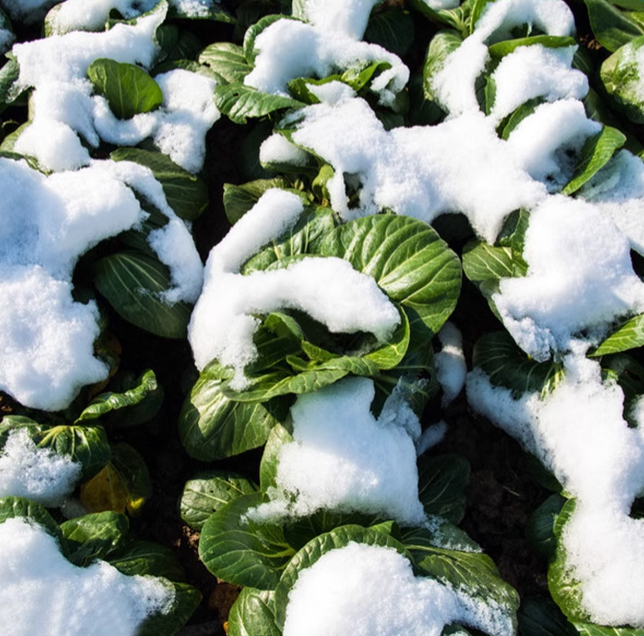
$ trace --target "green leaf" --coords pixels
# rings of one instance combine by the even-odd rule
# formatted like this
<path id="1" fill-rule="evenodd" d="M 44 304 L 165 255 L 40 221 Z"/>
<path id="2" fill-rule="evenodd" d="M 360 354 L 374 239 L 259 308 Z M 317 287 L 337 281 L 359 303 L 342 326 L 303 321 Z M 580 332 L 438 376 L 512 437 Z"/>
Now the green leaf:
<path id="1" fill-rule="evenodd" d="M 263 445 L 266 441 L 271 430 L 278 420 L 267 409 L 274 410 L 271 405 L 233 401 L 224 395 L 222 388 L 230 376 L 214 362 L 203 371 L 184 404 L 179 418 L 179 433 L 183 446 L 192 457 L 205 461 L 212 461 L 235 455 Z"/>
<path id="2" fill-rule="evenodd" d="M 105 512 L 89 514 L 66 521 L 59 526 L 67 542 L 68 550 L 68 557 L 71 562 L 80 567 L 85 567 L 97 559 L 105 560 L 123 541 L 129 530 L 129 521 L 124 515 L 109 511 Z"/>
<path id="3" fill-rule="evenodd" d="M 288 16 L 279 14 L 272 14 L 263 17 L 248 28 L 244 36 L 243 45 L 243 52 L 246 59 L 249 64 L 253 65 L 259 52 L 255 46 L 256 37 L 272 24 L 280 20 L 295 19 Z"/>
<path id="4" fill-rule="evenodd" d="M 621 352 L 640 347 L 644 344 L 644 314 L 640 314 L 622 324 L 600 344 L 598 348 L 589 354 L 592 358 Z"/>
<path id="5" fill-rule="evenodd" d="M 191 311 L 191 306 L 182 301 L 170 305 L 161 295 L 171 287 L 171 278 L 166 266 L 156 259 L 142 253 L 131 251 L 122 251 L 100 259 L 94 265 L 94 282 L 98 290 L 125 320 L 153 334 L 168 338 L 185 338 Z"/>
<path id="6" fill-rule="evenodd" d="M 275 605 L 276 623 L 281 629 L 284 624 L 288 594 L 295 584 L 301 571 L 314 565 L 322 555 L 334 549 L 345 547 L 351 542 L 362 543 L 369 545 L 394 548 L 402 554 L 407 555 L 404 546 L 390 536 L 377 530 L 356 525 L 346 525 L 334 529 L 313 539 L 309 542 L 294 555 L 284 570 L 275 591 Z"/>
<path id="7" fill-rule="evenodd" d="M 488 47 L 488 51 L 491 57 L 499 59 L 513 52 L 516 48 L 534 45 L 538 45 L 549 48 L 564 48 L 577 45 L 574 38 L 566 36 L 537 35 L 528 37 L 502 41 L 494 44 Z"/>
<path id="8" fill-rule="evenodd" d="M 533 360 L 522 351 L 506 331 L 486 334 L 476 342 L 473 354 L 473 366 L 480 369 L 486 374 L 493 385 L 509 389 L 516 395 L 535 392 L 544 393 L 553 390 L 563 377 L 563 368 L 561 363 L 548 361 L 540 363 Z"/>
<path id="9" fill-rule="evenodd" d="M 109 554 L 106 560 L 121 572 L 129 576 L 136 575 L 146 575 L 166 578 L 173 581 L 180 581 L 184 579 L 184 574 L 175 554 L 170 548 L 155 542 L 136 539 L 126 538 L 115 550 Z"/>
<path id="10" fill-rule="evenodd" d="M 199 605 L 202 597 L 198 590 L 187 584 L 167 581 L 168 585 L 174 588 L 174 601 L 169 612 L 153 614 L 142 622 L 137 631 L 137 636 L 174 636 L 179 633 Z"/>
<path id="11" fill-rule="evenodd" d="M 554 556 L 556 548 L 556 539 L 554 535 L 554 524 L 566 500 L 560 495 L 556 493 L 548 497 L 530 516 L 526 530 L 526 536 L 532 548 L 541 555 L 548 559 Z"/>
<path id="12" fill-rule="evenodd" d="M 537 106 L 544 102 L 543 97 L 536 97 L 525 102 L 514 111 L 509 117 L 504 119 L 499 129 L 496 130 L 502 130 L 501 135 L 502 139 L 507 140 L 511 134 L 524 119 L 533 114 Z"/>
<path id="13" fill-rule="evenodd" d="M 570 623 L 551 599 L 538 597 L 528 597 L 523 599 L 518 614 L 518 625 L 521 636 L 570 636 L 579 636 L 574 626 Z"/>
<path id="14" fill-rule="evenodd" d="M 285 540 L 282 526 L 256 523 L 244 516 L 250 511 L 265 502 L 264 495 L 258 492 L 240 497 L 229 503 L 209 517 L 202 529 L 199 544 L 199 554 L 202 561 L 211 573 L 231 583 L 265 590 L 274 589 L 278 582 L 282 571 L 291 558 L 295 551 Z"/>
<path id="15" fill-rule="evenodd" d="M 584 0 L 587 7 L 592 30 L 595 37 L 608 51 L 613 52 L 644 33 L 643 29 L 607 0 Z"/>
<path id="16" fill-rule="evenodd" d="M 0 498 L 0 524 L 4 522 L 8 519 L 17 518 L 26 520 L 30 523 L 35 523 L 39 525 L 49 534 L 54 537 L 61 548 L 62 554 L 66 554 L 67 546 L 62 532 L 59 526 L 44 506 L 25 498 L 10 496 Z"/>
<path id="17" fill-rule="evenodd" d="M 265 93 L 239 82 L 235 82 L 228 84 L 216 86 L 214 92 L 216 106 L 220 112 L 228 116 L 234 123 L 245 124 L 248 118 L 259 118 L 283 109 L 292 108 L 299 108 L 305 106 L 303 103 L 286 96 Z"/>
<path id="18" fill-rule="evenodd" d="M 16 416 L 6 416 L 0 423 L 0 447 L 3 447 L 10 432 L 16 429 L 26 429 L 31 439 L 38 448 L 49 449 L 57 455 L 68 458 L 82 465 L 81 480 L 89 479 L 99 472 L 109 461 L 111 451 L 105 431 L 102 426 L 86 425 L 41 424 L 27 418 Z"/>
<path id="19" fill-rule="evenodd" d="M 474 32 L 476 28 L 477 23 L 481 16 L 487 4 L 496 1 L 494 0 L 473 0 L 470 21 L 470 32 Z"/>
<path id="20" fill-rule="evenodd" d="M 616 627 L 607 627 L 594 624 L 578 622 L 574 622 L 574 626 L 580 636 L 644 636 L 644 629 L 638 628 Z"/>
<path id="21" fill-rule="evenodd" d="M 474 283 L 478 283 L 490 281 L 496 283 L 503 278 L 513 277 L 515 273 L 515 265 L 511 248 L 505 247 L 495 247 L 483 242 L 476 241 L 468 244 L 463 251 L 463 270 L 468 279 Z"/>
<path id="22" fill-rule="evenodd" d="M 20 73 L 20 69 L 18 63 L 15 59 L 9 58 L 0 69 L 0 112 L 4 111 L 6 107 L 10 105 L 15 101 L 22 91 L 22 89 L 17 88 L 17 83 Z"/>
<path id="23" fill-rule="evenodd" d="M 199 63 L 208 66 L 212 71 L 226 83 L 242 82 L 244 78 L 252 69 L 246 60 L 242 47 L 229 42 L 216 42 L 206 47 L 200 54 L 198 59 Z"/>
<path id="24" fill-rule="evenodd" d="M 161 406 L 164 394 L 162 387 L 158 384 L 156 376 L 152 370 L 148 370 L 139 378 L 135 382 L 132 388 L 121 393 L 113 392 L 102 393 L 95 397 L 92 401 L 82 412 L 74 424 L 103 418 L 109 415 L 111 424 L 132 426 L 147 421 L 154 416 Z"/>
<path id="25" fill-rule="evenodd" d="M 106 98 L 113 113 L 121 119 L 129 119 L 137 114 L 149 112 L 159 107 L 163 102 L 163 94 L 160 87 L 146 71 L 133 64 L 118 62 L 114 60 L 105 58 L 98 58 L 91 63 L 87 72 L 96 92 Z"/>
<path id="26" fill-rule="evenodd" d="M 194 530 L 201 530 L 209 516 L 240 496 L 255 493 L 258 489 L 257 485 L 247 478 L 236 472 L 220 470 L 210 470 L 199 473 L 185 483 L 180 503 L 180 512 L 182 520 Z"/>
<path id="27" fill-rule="evenodd" d="M 149 168 L 152 172 L 156 180 L 160 182 L 169 205 L 178 217 L 184 220 L 193 221 L 205 210 L 209 202 L 208 188 L 204 180 L 192 174 L 177 164 L 163 153 L 144 150 L 137 148 L 120 148 L 110 154 L 110 158 L 115 161 L 131 161 Z"/>
<path id="28" fill-rule="evenodd" d="M 275 623 L 274 608 L 274 592 L 245 587 L 231 608 L 228 623 L 227 636 L 281 636 L 282 632 Z"/>
<path id="29" fill-rule="evenodd" d="M 282 448 L 285 444 L 293 442 L 293 438 L 286 428 L 279 424 L 272 429 L 268 439 L 262 457 L 260 465 L 260 487 L 262 492 L 266 493 L 269 488 L 273 488 L 277 486 L 277 476 L 279 461 L 279 456 Z"/>
<path id="30" fill-rule="evenodd" d="M 368 42 L 377 44 L 400 57 L 404 57 L 412 47 L 415 37 L 414 21 L 409 13 L 398 8 L 393 8 L 387 10 L 376 12 L 371 15 L 363 39 Z"/>
<path id="31" fill-rule="evenodd" d="M 435 95 L 432 86 L 433 77 L 442 69 L 448 56 L 456 50 L 463 43 L 463 38 L 456 32 L 449 30 L 438 31 L 430 43 L 423 69 L 423 83 L 425 96 L 428 100 L 435 101 Z"/>
<path id="32" fill-rule="evenodd" d="M 158 27 L 155 34 L 155 37 L 164 55 L 163 57 L 166 68 L 163 72 L 167 69 L 169 64 L 195 60 L 203 48 L 203 44 L 199 38 L 194 32 L 181 28 L 175 24 L 170 24 L 166 22 Z M 157 67 L 154 72 L 161 72 Z"/>
<path id="33" fill-rule="evenodd" d="M 235 224 L 246 212 L 252 208 L 266 191 L 272 188 L 286 189 L 288 186 L 286 181 L 280 177 L 272 179 L 263 179 L 257 180 L 241 185 L 236 185 L 228 183 L 224 184 L 223 197 L 223 201 L 227 219 L 231 224 Z"/>
<path id="34" fill-rule="evenodd" d="M 642 98 L 640 68 L 637 59 L 639 49 L 644 45 L 644 35 L 640 35 L 620 48 L 601 64 L 600 76 L 606 90 L 614 101 L 618 109 L 624 113 L 631 121 L 640 124 L 644 123 L 644 98 Z"/>
<path id="35" fill-rule="evenodd" d="M 557 544 L 555 556 L 551 561 L 548 571 L 548 586 L 551 596 L 570 621 L 588 623 L 590 618 L 586 610 L 582 607 L 583 594 L 580 581 L 574 579 L 567 562 L 566 553 L 562 538 L 566 524 L 570 519 L 575 509 L 576 503 L 575 499 L 570 499 L 564 505 L 556 518 L 553 529 Z"/>
<path id="36" fill-rule="evenodd" d="M 389 298 L 406 312 L 409 318 L 412 338 L 428 339 L 438 332 L 453 310 L 460 293 L 461 279 L 461 267 L 457 256 L 429 225 L 406 216 L 386 215 L 377 215 L 357 219 L 340 226 L 326 236 L 320 247 L 320 253 L 325 256 L 336 256 L 348 260 L 356 270 L 372 277 Z"/>
<path id="37" fill-rule="evenodd" d="M 443 516 L 454 523 L 460 523 L 465 513 L 466 500 L 465 491 L 469 483 L 470 473 L 470 465 L 464 457 L 453 454 L 448 454 L 434 457 L 425 455 L 420 457 L 418 461 L 419 485 L 419 498 L 424 507 L 426 514 Z"/>
<path id="38" fill-rule="evenodd" d="M 572 180 L 562 189 L 564 194 L 571 195 L 591 179 L 600 169 L 604 167 L 613 156 L 616 151 L 624 145 L 627 137 L 615 128 L 604 126 L 600 132 L 586 140 L 582 149 L 580 160 Z"/>

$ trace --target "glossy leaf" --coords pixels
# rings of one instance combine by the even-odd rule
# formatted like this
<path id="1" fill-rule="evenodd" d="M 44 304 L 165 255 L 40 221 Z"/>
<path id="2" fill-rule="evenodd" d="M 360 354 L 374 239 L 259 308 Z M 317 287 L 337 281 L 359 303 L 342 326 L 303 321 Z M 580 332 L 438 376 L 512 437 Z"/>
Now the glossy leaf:
<path id="1" fill-rule="evenodd" d="M 169 205 L 180 218 L 189 221 L 195 220 L 207 207 L 209 200 L 208 189 L 204 180 L 179 166 L 166 155 L 160 152 L 149 151 L 137 148 L 120 148 L 110 154 L 110 158 L 115 161 L 131 161 L 149 168 L 152 172 L 156 180 L 160 182 Z"/>
<path id="2" fill-rule="evenodd" d="M 588 623 L 574 622 L 574 626 L 580 636 L 644 636 L 644 629 L 639 628 L 617 627 L 611 627 Z"/>
<path id="3" fill-rule="evenodd" d="M 641 91 L 641 82 L 640 78 L 641 70 L 637 61 L 638 52 L 644 45 L 644 34 L 640 35 L 617 50 L 602 64 L 600 74 L 604 87 L 619 109 L 632 121 L 639 124 L 644 123 L 644 101 Z"/>
<path id="4" fill-rule="evenodd" d="M 111 459 L 102 471 L 81 487 L 81 502 L 86 509 L 93 512 L 111 511 L 133 515 L 138 514 L 151 493 L 150 477 L 144 461 L 136 450 L 127 444 L 119 443 L 112 447 Z"/>
<path id="5" fill-rule="evenodd" d="M 63 522 L 60 527 L 68 546 L 68 557 L 71 562 L 80 567 L 85 567 L 97 559 L 106 560 L 109 556 L 124 540 L 129 530 L 129 521 L 124 515 L 109 511 L 98 513 L 88 514 Z"/>
<path id="6" fill-rule="evenodd" d="M 267 441 L 262 457 L 260 465 L 260 483 L 261 491 L 266 493 L 269 488 L 273 488 L 277 486 L 277 476 L 279 461 L 279 455 L 284 444 L 293 442 L 293 438 L 286 428 L 278 424 L 272 430 Z"/>
<path id="7" fill-rule="evenodd" d="M 292 19 L 288 16 L 276 14 L 272 14 L 263 17 L 249 27 L 244 35 L 243 44 L 243 52 L 245 57 L 249 64 L 253 65 L 258 54 L 258 51 L 255 46 L 256 38 L 273 23 L 281 20 Z"/>
<path id="8" fill-rule="evenodd" d="M 390 215 L 377 215 L 358 219 L 340 226 L 326 236 L 320 247 L 320 253 L 325 256 L 336 256 L 348 260 L 356 270 L 372 277 L 389 298 L 406 312 L 409 318 L 412 337 L 430 338 L 438 332 L 453 310 L 459 295 L 461 283 L 461 267 L 457 256 L 429 225 L 409 217 Z"/>
<path id="9" fill-rule="evenodd" d="M 449 30 L 439 31 L 430 42 L 425 63 L 423 69 L 423 82 L 425 97 L 432 102 L 435 98 L 435 94 L 432 85 L 433 78 L 442 68 L 448 56 L 461 46 L 463 40 L 458 33 Z"/>
<path id="10" fill-rule="evenodd" d="M 67 546 L 63 534 L 59 526 L 51 515 L 44 506 L 25 498 L 10 496 L 5 497 L 0 497 L 0 524 L 8 519 L 17 518 L 24 519 L 31 523 L 35 523 L 41 526 L 45 531 L 56 539 L 63 553 L 66 554 Z"/>
<path id="11" fill-rule="evenodd" d="M 274 179 L 266 179 L 256 180 L 242 185 L 224 184 L 223 200 L 226 216 L 231 224 L 235 224 L 244 214 L 254 206 L 262 195 L 269 189 L 274 188 L 285 189 L 287 185 L 286 181 L 279 177 Z"/>
<path id="12" fill-rule="evenodd" d="M 640 347 L 644 344 L 644 315 L 638 315 L 622 324 L 600 344 L 598 348 L 589 355 L 594 357 L 622 352 Z"/>
<path id="13" fill-rule="evenodd" d="M 452 455 L 430 456 L 425 455 L 419 458 L 418 464 L 419 480 L 419 498 L 427 514 L 442 516 L 455 523 L 460 523 L 465 513 L 466 500 L 465 491 L 469 483 L 470 467 L 466 459 L 460 455 L 450 454 Z"/>
<path id="14" fill-rule="evenodd" d="M 549 48 L 560 48 L 576 46 L 576 42 L 574 38 L 566 36 L 537 35 L 528 37 L 502 41 L 488 46 L 488 52 L 492 58 L 501 58 L 513 52 L 516 48 L 534 45 L 538 45 Z"/>
<path id="15" fill-rule="evenodd" d="M 185 483 L 180 503 L 180 512 L 182 520 L 194 530 L 201 530 L 209 516 L 240 496 L 255 493 L 259 489 L 251 480 L 235 472 L 219 470 L 210 470 L 199 473 Z"/>
<path id="16" fill-rule="evenodd" d="M 544 393 L 552 390 L 561 380 L 563 376 L 563 366 L 559 363 L 548 361 L 539 363 L 526 355 L 516 344 L 510 335 L 506 332 L 494 332 L 482 336 L 475 345 L 473 355 L 473 365 L 485 372 L 492 384 L 509 389 L 516 395 L 534 392 Z"/>
<path id="17" fill-rule="evenodd" d="M 260 590 L 244 587 L 231 609 L 228 621 L 227 636 L 281 636 L 282 632 L 275 623 L 274 608 L 274 591 Z"/>
<path id="18" fill-rule="evenodd" d="M 523 599 L 518 614 L 519 633 L 523 636 L 546 636 L 578 636 L 578 632 L 573 625 L 569 623 L 558 607 L 549 598 L 535 597 L 528 597 Z"/>
<path id="19" fill-rule="evenodd" d="M 604 167 L 613 156 L 626 142 L 626 136 L 615 128 L 605 126 L 599 133 L 589 138 L 585 143 L 582 149 L 580 161 L 571 180 L 563 189 L 563 193 L 569 195 L 575 192 L 591 179 L 600 169 Z"/>
<path id="20" fill-rule="evenodd" d="M 163 400 L 164 393 L 157 381 L 156 376 L 152 370 L 148 370 L 137 380 L 132 388 L 121 393 L 113 392 L 102 393 L 95 397 L 91 402 L 82 412 L 75 423 L 91 421 L 109 416 L 113 416 L 110 421 L 114 424 L 116 418 L 120 425 L 134 425 L 148 420 L 158 411 Z"/>
<path id="21" fill-rule="evenodd" d="M 162 294 L 171 287 L 171 278 L 167 267 L 157 260 L 145 254 L 133 251 L 122 251 L 103 258 L 94 264 L 94 281 L 99 291 L 125 320 L 156 335 L 169 338 L 185 338 L 192 307 L 182 301 L 171 304 L 165 301 Z"/>
<path id="22" fill-rule="evenodd" d="M 159 107 L 163 101 L 163 94 L 160 87 L 148 73 L 140 67 L 133 64 L 119 62 L 106 58 L 98 58 L 93 61 L 88 68 L 87 74 L 94 87 L 95 91 L 106 98 L 112 111 L 118 118 L 126 120 L 137 114 L 149 112 Z"/>
<path id="23" fill-rule="evenodd" d="M 126 538 L 114 551 L 109 554 L 106 560 L 125 575 L 147 575 L 161 577 L 174 581 L 180 581 L 184 579 L 184 574 L 175 554 L 171 549 L 155 542 L 130 538 Z"/>
<path id="24" fill-rule="evenodd" d="M 231 583 L 265 590 L 274 589 L 279 580 L 281 572 L 295 552 L 285 539 L 282 526 L 255 523 L 245 516 L 248 512 L 265 501 L 262 493 L 254 493 L 237 498 L 209 517 L 202 529 L 199 544 L 199 554 L 201 559 L 211 573 Z"/>
<path id="25" fill-rule="evenodd" d="M 555 493 L 547 498 L 530 516 L 526 530 L 526 536 L 532 548 L 544 557 L 549 558 L 554 556 L 556 548 L 556 538 L 554 534 L 554 524 L 566 500 L 560 495 Z"/>
<path id="26" fill-rule="evenodd" d="M 595 37 L 608 51 L 613 52 L 644 33 L 644 29 L 628 18 L 627 15 L 607 0 L 584 0 L 587 7 L 592 30 Z"/>
<path id="27" fill-rule="evenodd" d="M 219 77 L 226 83 L 241 82 L 244 78 L 252 69 L 245 58 L 242 47 L 229 42 L 216 42 L 206 47 L 199 56 L 198 61 L 207 66 Z"/>
<path id="28" fill-rule="evenodd" d="M 258 403 L 245 403 L 229 399 L 223 392 L 223 387 L 230 376 L 214 362 L 204 370 L 184 403 L 179 420 L 179 433 L 183 446 L 192 457 L 205 461 L 212 461 L 235 455 L 263 445 L 277 421 L 268 409 L 272 406 Z"/>
<path id="29" fill-rule="evenodd" d="M 249 118 L 260 118 L 280 110 L 291 108 L 298 108 L 306 105 L 287 96 L 265 93 L 239 82 L 232 83 L 216 86 L 214 91 L 215 99 L 215 104 L 220 112 L 228 116 L 234 123 L 245 124 Z"/>

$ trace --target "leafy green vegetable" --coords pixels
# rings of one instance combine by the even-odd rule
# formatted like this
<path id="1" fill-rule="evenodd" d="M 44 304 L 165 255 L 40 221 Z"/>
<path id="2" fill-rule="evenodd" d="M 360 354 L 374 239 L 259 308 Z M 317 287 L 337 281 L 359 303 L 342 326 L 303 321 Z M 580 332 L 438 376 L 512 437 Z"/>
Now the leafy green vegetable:
<path id="1" fill-rule="evenodd" d="M 262 92 L 241 82 L 233 82 L 228 84 L 220 85 L 215 87 L 215 103 L 218 109 L 235 123 L 240 124 L 246 123 L 248 118 L 260 118 L 280 110 L 291 108 L 298 108 L 306 105 L 289 97 Z"/>
<path id="2" fill-rule="evenodd" d="M 274 606 L 274 591 L 260 590 L 244 587 L 231 609 L 228 624 L 228 636 L 281 636 L 281 630 L 275 625 Z"/>
<path id="3" fill-rule="evenodd" d="M 637 52 L 644 44 L 644 33 L 636 37 L 618 49 L 602 64 L 600 73 L 605 89 L 615 102 L 617 106 L 628 118 L 636 123 L 644 123 L 644 99 L 642 95 L 642 87 L 644 83 L 644 78 L 640 77 L 640 68 L 637 61 Z"/>
<path id="4" fill-rule="evenodd" d="M 442 516 L 455 523 L 460 522 L 465 514 L 465 506 L 466 502 L 465 491 L 469 483 L 470 471 L 469 463 L 461 456 L 452 454 L 433 457 L 425 455 L 420 458 L 418 463 L 419 479 L 419 498 L 422 503 L 427 514 Z"/>
<path id="5" fill-rule="evenodd" d="M 85 515 L 65 522 L 60 526 L 67 543 L 69 551 L 68 557 L 71 562 L 80 567 L 85 567 L 98 559 L 107 560 L 111 553 L 115 551 L 124 539 L 129 529 L 129 523 L 126 516 L 110 511 Z"/>

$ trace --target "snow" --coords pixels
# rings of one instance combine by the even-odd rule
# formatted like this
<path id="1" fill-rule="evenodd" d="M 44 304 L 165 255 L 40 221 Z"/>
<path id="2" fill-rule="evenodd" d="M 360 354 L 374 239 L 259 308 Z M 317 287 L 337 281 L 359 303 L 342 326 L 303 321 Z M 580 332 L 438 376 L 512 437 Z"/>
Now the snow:
<path id="1" fill-rule="evenodd" d="M 300 148 L 286 139 L 286 137 L 278 133 L 274 133 L 267 138 L 262 144 L 260 148 L 259 159 L 262 164 L 275 163 L 285 163 L 297 166 L 304 166 L 308 163 L 309 155 Z"/>
<path id="2" fill-rule="evenodd" d="M 8 435 L 4 447 L 0 452 L 0 497 L 14 496 L 27 498 L 49 507 L 60 506 L 73 491 L 80 476 L 82 467 L 79 463 L 73 462 L 69 456 L 58 455 L 49 448 L 37 448 L 25 429 L 13 429 Z"/>
<path id="3" fill-rule="evenodd" d="M 422 0 L 426 5 L 432 9 L 437 11 L 442 10 L 448 10 L 456 8 L 460 4 L 460 0 Z"/>
<path id="4" fill-rule="evenodd" d="M 422 525 L 425 520 L 424 508 L 418 498 L 418 476 L 414 441 L 420 436 L 419 420 L 404 401 L 394 400 L 384 407 L 378 420 L 369 410 L 375 395 L 373 380 L 367 378 L 351 377 L 311 393 L 299 396 L 291 410 L 293 425 L 293 441 L 282 446 L 279 453 L 275 492 L 271 492 L 271 503 L 261 506 L 252 513 L 253 518 L 278 518 L 307 516 L 320 509 L 381 515 L 396 520 L 404 526 Z M 413 433 L 407 431 L 411 422 Z"/>
<path id="5" fill-rule="evenodd" d="M 2 158 L 0 162 L 0 188 L 4 195 L 0 205 L 0 299 L 0 348 L 4 354 L 0 359 L 0 387 L 26 406 L 48 410 L 58 410 L 67 406 L 82 386 L 106 379 L 108 368 L 94 356 L 94 342 L 99 334 L 97 306 L 92 300 L 86 305 L 73 300 L 71 280 L 73 269 L 79 257 L 100 241 L 139 224 L 146 217 L 129 185 L 146 195 L 170 220 L 165 227 L 152 233 L 151 241 L 158 250 L 161 261 L 170 266 L 174 285 L 167 293 L 168 301 L 183 300 L 195 301 L 199 293 L 202 279 L 202 266 L 188 230 L 167 205 L 161 186 L 153 177 L 149 169 L 129 162 L 98 161 L 81 170 L 44 175 L 31 169 L 25 162 Z"/>
<path id="6" fill-rule="evenodd" d="M 440 636 L 444 627 L 452 623 L 461 623 L 480 629 L 495 636 L 509 636 L 513 631 L 510 619 L 498 609 L 473 600 L 462 593 L 432 579 L 414 576 L 410 562 L 394 549 L 351 542 L 347 546 L 327 551 L 311 567 L 301 571 L 289 595 L 283 636 L 338 636 L 349 633 L 358 636 L 397 636 L 404 634 L 411 636 Z"/>
<path id="7" fill-rule="evenodd" d="M 376 4 L 376 0 L 359 0 L 348 5 L 338 0 L 329 1 L 309 0 L 303 3 L 303 17 L 308 18 L 309 24 L 295 19 L 280 19 L 266 27 L 255 39 L 254 48 L 256 55 L 253 69 L 244 79 L 244 83 L 265 92 L 288 96 L 287 85 L 290 80 L 301 77 L 324 77 L 334 72 L 341 72 L 350 68 L 362 68 L 374 62 L 388 62 L 392 67 L 383 71 L 372 83 L 372 89 L 379 95 L 381 104 L 391 105 L 399 92 L 403 90 L 409 78 L 409 71 L 398 56 L 377 45 L 360 41 L 367 23 L 371 9 Z"/>
<path id="8" fill-rule="evenodd" d="M 464 386 L 467 373 L 467 367 L 463 350 L 462 336 L 458 328 L 452 322 L 446 322 L 437 335 L 442 349 L 435 356 L 435 362 L 438 381 L 443 391 L 442 406 L 446 407 L 458 396 Z"/>
<path id="9" fill-rule="evenodd" d="M 553 472 L 569 495 L 577 498 L 577 505 L 563 535 L 567 566 L 571 568 L 572 576 L 581 581 L 584 609 L 589 612 L 592 621 L 604 625 L 631 625 L 644 628 L 644 614 L 642 602 L 644 595 L 644 522 L 630 517 L 631 504 L 644 488 L 644 420 L 638 418 L 639 427 L 631 428 L 623 416 L 624 394 L 617 384 L 602 380 L 599 362 L 584 358 L 587 343 L 578 342 L 564 360 L 565 377 L 555 390 L 545 397 L 529 393 L 516 400 L 509 390 L 491 385 L 487 377 L 478 369 L 468 377 L 468 400 L 472 406 L 516 438 Z M 641 409 L 634 413 L 641 417 Z"/>
<path id="10" fill-rule="evenodd" d="M 348 261 L 339 258 L 310 257 L 291 263 L 287 268 L 253 272 L 246 276 L 238 273 L 243 262 L 272 240 L 276 239 L 295 223 L 303 210 L 302 200 L 296 195 L 282 190 L 269 190 L 238 222 L 221 242 L 211 250 L 206 266 L 204 288 L 194 310 L 189 327 L 189 338 L 197 367 L 201 369 L 216 357 L 222 365 L 232 367 L 236 374 L 231 386 L 241 391 L 248 383 L 243 372 L 245 366 L 254 360 L 257 354 L 252 337 L 259 324 L 256 315 L 290 308 L 304 311 L 334 332 L 353 333 L 360 331 L 372 332 L 381 343 L 386 340 L 400 321 L 399 313 L 372 278 L 354 270 Z"/>
<path id="11" fill-rule="evenodd" d="M 95 149 L 102 140 L 114 144 L 135 145 L 150 136 L 161 151 L 187 170 L 195 173 L 202 167 L 205 151 L 205 134 L 220 115 L 213 102 L 214 80 L 179 68 L 155 77 L 163 93 L 163 105 L 153 112 L 135 115 L 131 120 L 121 121 L 112 114 L 106 101 L 101 95 L 93 95 L 92 85 L 87 78 L 87 68 L 97 58 L 108 58 L 124 63 L 137 64 L 150 69 L 159 51 L 153 36 L 164 19 L 166 11 L 161 4 L 160 9 L 138 19 L 136 24 L 117 24 L 109 30 L 96 33 L 76 31 L 15 45 L 13 51 L 20 66 L 19 85 L 23 88 L 33 87 L 31 125 L 16 143 L 16 151 L 37 158 L 41 166 L 49 170 L 73 170 L 90 163 L 90 155 L 82 140 Z M 83 6 L 71 6 L 70 15 L 78 20 L 92 20 L 92 11 L 109 10 L 109 6 L 88 5 L 88 14 L 83 13 Z M 55 15 L 60 18 L 67 1 Z M 129 6 L 129 2 L 120 2 L 119 7 Z"/>
<path id="12" fill-rule="evenodd" d="M 174 599 L 174 590 L 160 579 L 140 576 L 126 576 L 106 562 L 98 561 L 86 568 L 79 568 L 68 561 L 61 553 L 57 541 L 42 528 L 19 518 L 9 518 L 0 525 L 0 623 L 6 636 L 30 636 L 39 633 L 49 636 L 82 636 L 89 634 L 96 636 L 134 636 L 146 616 L 168 612 Z"/>

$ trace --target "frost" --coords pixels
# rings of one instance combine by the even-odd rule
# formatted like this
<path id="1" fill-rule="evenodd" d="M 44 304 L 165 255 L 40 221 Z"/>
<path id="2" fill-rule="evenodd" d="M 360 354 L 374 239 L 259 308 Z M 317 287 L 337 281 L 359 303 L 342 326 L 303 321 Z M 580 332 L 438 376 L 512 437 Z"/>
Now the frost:
<path id="1" fill-rule="evenodd" d="M 514 631 L 510 619 L 500 609 L 473 599 L 433 579 L 414 576 L 410 562 L 392 548 L 373 546 L 351 542 L 347 546 L 326 552 L 309 568 L 302 571 L 289 594 L 283 636 L 315 636 L 347 634 L 358 636 L 401 636 L 439 636 L 446 625 L 457 623 L 471 626 L 496 636 L 510 636 Z"/>
<path id="2" fill-rule="evenodd" d="M 125 575 L 106 562 L 98 561 L 85 568 L 76 567 L 62 555 L 55 539 L 40 527 L 18 518 L 9 518 L 0 525 L 0 620 L 5 636 L 30 636 L 39 633 L 49 636 L 114 636 L 134 636 L 145 618 L 151 615 L 168 612 L 174 600 L 174 590 L 159 578 Z"/>
<path id="3" fill-rule="evenodd" d="M 59 455 L 47 448 L 37 448 L 25 430 L 15 429 L 10 432 L 0 455 L 0 496 L 24 497 L 50 507 L 60 506 L 73 491 L 80 476 L 82 466 L 68 457 Z"/>
<path id="4" fill-rule="evenodd" d="M 386 403 L 379 418 L 375 418 L 369 409 L 376 393 L 372 379 L 354 377 L 346 379 L 312 393 L 299 396 L 291 411 L 293 422 L 293 442 L 287 443 L 280 448 L 276 481 L 278 490 L 271 495 L 272 502 L 252 512 L 253 518 L 272 517 L 283 515 L 294 517 L 306 516 L 320 509 L 378 514 L 394 519 L 405 525 L 419 525 L 425 521 L 424 510 L 418 498 L 418 476 L 414 443 L 420 433 L 420 423 L 405 401 L 394 398 Z"/>

